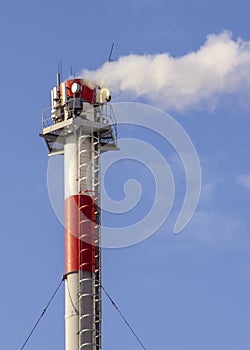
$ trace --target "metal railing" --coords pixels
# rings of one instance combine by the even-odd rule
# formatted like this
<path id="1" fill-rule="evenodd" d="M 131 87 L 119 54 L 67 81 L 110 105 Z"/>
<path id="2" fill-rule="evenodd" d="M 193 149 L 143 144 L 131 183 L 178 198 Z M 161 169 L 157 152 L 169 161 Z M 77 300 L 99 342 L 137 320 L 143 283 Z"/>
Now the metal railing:
<path id="1" fill-rule="evenodd" d="M 56 110 L 50 107 L 42 110 L 42 127 L 43 129 L 51 126 L 71 118 L 74 118 L 78 116 L 83 117 L 87 119 L 102 123 L 105 125 L 112 125 L 114 130 L 115 137 L 117 137 L 117 124 L 115 116 L 113 110 L 112 105 L 108 104 L 101 104 L 92 106 L 88 109 L 76 110 L 73 106 L 71 109 L 69 105 L 74 106 L 74 104 L 69 102 L 74 102 L 74 99 L 68 101 L 67 105 L 63 107 L 58 107 Z"/>

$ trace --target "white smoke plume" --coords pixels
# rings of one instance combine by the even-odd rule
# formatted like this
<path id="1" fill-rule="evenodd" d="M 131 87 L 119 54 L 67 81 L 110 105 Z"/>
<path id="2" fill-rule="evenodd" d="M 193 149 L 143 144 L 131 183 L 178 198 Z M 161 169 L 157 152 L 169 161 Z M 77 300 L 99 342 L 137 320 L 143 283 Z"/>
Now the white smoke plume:
<path id="1" fill-rule="evenodd" d="M 231 32 L 225 31 L 218 35 L 212 34 L 208 35 L 203 45 L 196 51 L 188 53 L 181 57 L 173 57 L 168 53 L 162 53 L 154 55 L 130 55 L 120 57 L 117 61 L 111 62 L 107 62 L 95 71 L 83 70 L 81 76 L 84 78 L 92 81 L 99 85 L 108 87 L 115 96 L 120 99 L 128 97 L 134 101 L 141 97 L 160 107 L 179 110 L 201 107 L 205 104 L 213 106 L 218 98 L 223 95 L 236 94 L 243 90 L 250 90 L 250 42 L 241 39 L 233 40 Z"/>

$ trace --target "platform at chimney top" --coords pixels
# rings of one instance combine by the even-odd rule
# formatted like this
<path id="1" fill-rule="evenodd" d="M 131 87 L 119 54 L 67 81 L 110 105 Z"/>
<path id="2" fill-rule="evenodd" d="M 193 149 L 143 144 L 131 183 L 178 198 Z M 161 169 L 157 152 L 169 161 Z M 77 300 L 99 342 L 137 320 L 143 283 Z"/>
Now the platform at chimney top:
<path id="1" fill-rule="evenodd" d="M 89 107 L 79 113 L 69 113 L 66 119 L 63 111 L 61 115 L 55 115 L 53 110 L 50 108 L 42 111 L 42 132 L 40 135 L 45 141 L 49 151 L 48 155 L 50 156 L 64 153 L 64 147 L 65 137 L 81 129 L 81 132 L 89 136 L 95 133 L 99 133 L 101 148 L 101 153 L 110 150 L 120 150 L 117 146 L 117 125 L 111 104 L 93 107 L 89 105 Z"/>

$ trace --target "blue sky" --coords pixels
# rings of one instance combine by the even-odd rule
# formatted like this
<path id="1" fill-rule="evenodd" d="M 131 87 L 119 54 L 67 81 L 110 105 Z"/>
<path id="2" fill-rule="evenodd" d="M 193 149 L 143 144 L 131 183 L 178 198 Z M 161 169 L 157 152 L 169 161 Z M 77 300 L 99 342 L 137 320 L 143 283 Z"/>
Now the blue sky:
<path id="1" fill-rule="evenodd" d="M 1 149 L 1 246 L 0 263 L 2 267 L 1 310 L 1 348 L 18 350 L 64 273 L 64 248 L 63 227 L 58 221 L 50 205 L 46 181 L 48 160 L 45 145 L 38 135 L 41 129 L 41 110 L 50 105 L 50 89 L 54 85 L 58 62 L 62 60 L 64 79 L 68 77 L 71 65 L 76 73 L 84 69 L 96 69 L 107 59 L 112 42 L 116 42 L 113 58 L 129 54 L 152 54 L 168 52 L 173 56 L 180 56 L 199 49 L 208 34 L 231 30 L 234 39 L 240 37 L 246 41 L 250 39 L 249 22 L 249 3 L 245 1 L 188 1 L 140 0 L 93 2 L 76 1 L 72 4 L 63 0 L 36 2 L 24 1 L 3 2 L 0 14 L 1 42 Z M 185 191 L 183 171 L 179 169 L 173 149 L 168 148 L 163 152 L 171 165 L 178 185 L 173 210 L 167 221 L 155 235 L 138 245 L 121 249 L 104 249 L 103 254 L 103 282 L 148 349 L 170 348 L 174 350 L 187 349 L 247 349 L 249 345 L 250 306 L 249 302 L 250 276 L 249 202 L 250 198 L 249 96 L 246 90 L 243 95 L 222 96 L 214 110 L 192 109 L 170 113 L 184 128 L 193 141 L 201 162 L 203 177 L 201 199 L 192 221 L 179 236 L 172 235 L 172 229 Z M 64 293 L 63 287 L 25 349 L 64 349 Z M 103 349 L 140 349 L 138 345 L 108 301 L 104 297 L 103 338 Z M 117 190 L 110 188 L 111 194 L 119 199 L 123 192 L 117 186 Z"/>

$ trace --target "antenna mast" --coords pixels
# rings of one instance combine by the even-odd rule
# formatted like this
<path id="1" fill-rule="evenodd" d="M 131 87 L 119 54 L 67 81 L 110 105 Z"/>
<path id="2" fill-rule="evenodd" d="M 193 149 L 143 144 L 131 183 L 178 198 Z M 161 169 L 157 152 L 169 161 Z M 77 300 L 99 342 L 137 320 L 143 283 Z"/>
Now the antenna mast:
<path id="1" fill-rule="evenodd" d="M 114 61 L 112 59 L 112 55 L 114 47 L 114 43 L 112 43 L 112 46 L 110 52 L 108 61 L 110 62 Z"/>

